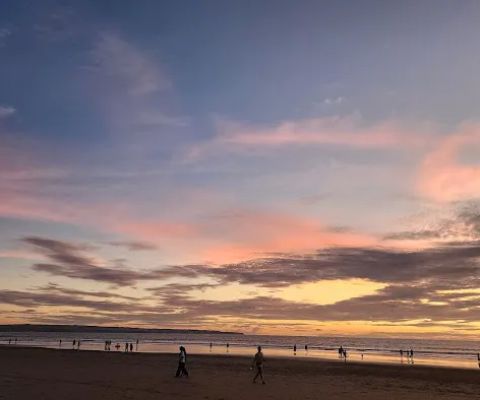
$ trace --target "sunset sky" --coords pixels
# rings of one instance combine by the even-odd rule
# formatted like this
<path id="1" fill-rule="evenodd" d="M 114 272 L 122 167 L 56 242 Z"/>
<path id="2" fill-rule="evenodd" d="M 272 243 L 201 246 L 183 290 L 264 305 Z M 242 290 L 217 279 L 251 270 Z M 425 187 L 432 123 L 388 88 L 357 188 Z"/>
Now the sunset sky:
<path id="1" fill-rule="evenodd" d="M 0 323 L 72 323 L 123 326 L 220 329 L 263 334 L 321 335 L 342 334 L 480 336 L 480 1 L 221 1 L 1 1 L 0 6 Z"/>

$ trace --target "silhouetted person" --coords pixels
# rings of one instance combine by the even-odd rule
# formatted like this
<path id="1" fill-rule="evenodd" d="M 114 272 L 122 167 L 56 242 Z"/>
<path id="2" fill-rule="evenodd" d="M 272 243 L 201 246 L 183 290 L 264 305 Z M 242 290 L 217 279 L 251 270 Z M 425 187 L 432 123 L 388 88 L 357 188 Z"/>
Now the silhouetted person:
<path id="1" fill-rule="evenodd" d="M 341 345 L 338 350 L 339 358 L 342 358 L 343 356 L 343 348 Z"/>
<path id="2" fill-rule="evenodd" d="M 185 348 L 182 346 L 180 346 L 179 349 L 180 350 L 178 367 L 176 372 L 175 377 L 179 377 L 184 376 L 188 377 L 189 376 L 188 372 L 186 368 L 187 357 Z"/>
<path id="3" fill-rule="evenodd" d="M 130 352 L 133 352 L 133 343 L 130 343 Z"/>
<path id="4" fill-rule="evenodd" d="M 213 343 L 212 345 L 211 341 L 209 344 L 210 352 L 212 349 Z"/>
<path id="5" fill-rule="evenodd" d="M 230 346 L 228 342 L 226 345 L 227 353 L 229 350 L 229 348 Z"/>
<path id="6" fill-rule="evenodd" d="M 72 343 L 72 347 L 75 348 L 76 344 L 76 340 L 74 339 Z"/>
<path id="7" fill-rule="evenodd" d="M 80 348 L 81 342 L 80 340 L 77 340 L 77 350 L 81 349 Z"/>
<path id="8" fill-rule="evenodd" d="M 125 342 L 125 352 L 128 352 L 129 347 L 127 342 L 126 344 Z"/>
<path id="9" fill-rule="evenodd" d="M 306 353 L 308 350 L 308 346 L 306 343 L 305 348 Z"/>
<path id="10" fill-rule="evenodd" d="M 10 346 L 11 343 L 11 339 L 9 339 L 8 343 Z"/>
<path id="11" fill-rule="evenodd" d="M 342 353 L 345 363 L 347 360 L 347 350 L 345 349 L 343 349 L 343 353 Z"/>
<path id="12" fill-rule="evenodd" d="M 256 383 L 257 378 L 260 377 L 262 381 L 262 384 L 266 384 L 263 375 L 263 367 L 264 357 L 262 351 L 261 346 L 257 346 L 257 352 L 254 357 L 252 368 L 254 368 L 256 372 L 256 373 L 253 379 L 253 383 Z"/>
<path id="13" fill-rule="evenodd" d="M 293 346 L 293 350 L 294 354 L 296 354 L 297 348 L 296 344 Z"/>
<path id="14" fill-rule="evenodd" d="M 115 347 L 118 352 L 120 348 L 120 344 L 118 342 L 115 346 Z"/>
<path id="15" fill-rule="evenodd" d="M 60 349 L 62 345 L 62 341 L 60 338 L 59 343 L 59 344 Z"/>

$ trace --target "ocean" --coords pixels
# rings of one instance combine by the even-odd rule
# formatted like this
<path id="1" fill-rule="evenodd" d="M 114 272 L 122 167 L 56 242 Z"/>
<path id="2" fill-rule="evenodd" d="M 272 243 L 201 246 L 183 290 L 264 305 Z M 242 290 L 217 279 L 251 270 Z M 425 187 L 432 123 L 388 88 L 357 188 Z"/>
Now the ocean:
<path id="1" fill-rule="evenodd" d="M 44 347 L 61 350 L 73 348 L 73 341 L 80 342 L 80 351 L 91 350 L 105 351 L 105 340 L 112 340 L 111 351 L 124 351 L 126 343 L 133 343 L 134 351 L 145 352 L 174 353 L 178 351 L 178 346 L 182 345 L 186 347 L 189 354 L 210 354 L 253 355 L 258 345 L 262 346 L 265 357 L 292 357 L 346 361 L 339 358 L 338 349 L 341 345 L 347 352 L 347 362 L 368 362 L 391 363 L 410 365 L 426 365 L 461 368 L 480 368 L 477 355 L 480 351 L 480 342 L 471 340 L 448 340 L 426 339 L 346 337 L 290 336 L 189 333 L 113 333 L 91 332 L 0 332 L 0 345 Z M 406 350 L 414 350 L 414 359 L 406 356 Z M 297 348 L 296 354 L 292 349 L 295 344 Z M 400 355 L 400 350 L 404 350 L 404 356 Z M 119 344 L 119 349 L 114 348 Z"/>

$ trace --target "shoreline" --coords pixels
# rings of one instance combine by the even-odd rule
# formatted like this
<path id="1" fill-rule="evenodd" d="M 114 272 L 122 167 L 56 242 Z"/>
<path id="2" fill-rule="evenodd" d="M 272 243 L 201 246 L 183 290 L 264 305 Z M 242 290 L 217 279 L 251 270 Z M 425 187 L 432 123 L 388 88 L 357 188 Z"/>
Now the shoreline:
<path id="1" fill-rule="evenodd" d="M 475 371 L 475 368 L 460 367 L 443 365 L 431 365 L 411 363 L 396 363 L 365 360 L 360 361 L 348 359 L 347 360 L 316 357 L 302 357 L 304 356 L 269 354 L 267 348 L 262 348 L 266 358 L 283 361 L 287 361 L 325 364 L 326 365 L 349 365 L 371 367 L 401 368 L 405 369 L 409 368 L 414 369 L 434 370 Z M 74 354 L 83 353 L 106 354 L 115 354 L 119 356 L 137 356 L 154 357 L 177 356 L 178 352 L 146 352 L 138 351 L 126 352 L 122 350 L 113 350 L 109 351 L 94 349 L 52 348 L 37 346 L 0 344 L 0 351 L 3 349 L 11 349 L 11 351 L 24 350 L 69 353 Z M 253 348 L 251 356 L 245 354 L 223 353 L 225 354 L 211 353 L 200 353 L 188 352 L 190 358 L 218 358 L 248 360 L 252 361 L 255 351 Z M 480 370 L 478 374 L 480 385 Z"/>
<path id="2" fill-rule="evenodd" d="M 424 357 L 421 352 L 417 352 L 413 360 L 406 356 L 401 357 L 393 352 L 386 354 L 373 353 L 367 352 L 363 353 L 349 349 L 347 363 L 389 365 L 405 367 L 421 367 L 427 366 L 454 369 L 479 370 L 480 366 L 476 356 L 472 355 L 468 358 L 442 358 Z M 226 355 L 239 357 L 244 356 L 248 357 L 255 353 L 256 346 L 249 346 L 232 343 L 228 349 L 224 345 L 215 344 L 211 348 L 207 344 L 191 343 L 183 341 L 164 343 L 139 342 L 138 346 L 134 342 L 128 341 L 134 345 L 135 353 L 150 354 L 173 354 L 177 352 L 179 344 L 186 346 L 189 354 L 202 355 L 215 355 L 219 356 Z M 337 351 L 324 351 L 311 347 L 307 351 L 301 348 L 294 354 L 290 347 L 278 348 L 274 346 L 262 345 L 264 352 L 269 354 L 269 357 L 282 358 L 296 360 L 305 360 L 335 362 L 345 362 L 337 357 Z M 40 343 L 22 341 L 9 344 L 0 342 L 0 346 L 9 347 L 23 347 L 35 349 L 41 348 L 55 350 L 73 350 L 72 344 L 65 339 L 60 347 L 58 342 Z M 103 343 L 95 340 L 83 339 L 80 351 L 94 351 L 105 352 Z M 124 347 L 125 341 L 113 341 L 110 353 L 124 353 Z M 114 343 L 120 343 L 120 350 L 115 350 Z"/>

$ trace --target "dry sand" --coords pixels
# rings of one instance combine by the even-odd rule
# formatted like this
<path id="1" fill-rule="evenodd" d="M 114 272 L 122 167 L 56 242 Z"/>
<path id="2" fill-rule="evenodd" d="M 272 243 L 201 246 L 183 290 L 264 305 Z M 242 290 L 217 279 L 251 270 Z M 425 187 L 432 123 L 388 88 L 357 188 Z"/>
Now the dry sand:
<path id="1" fill-rule="evenodd" d="M 177 354 L 145 354 L 21 348 L 0 346 L 0 399 L 17 400 L 34 400 L 56 399 L 60 400 L 183 399 L 235 400 L 240 399 L 379 399 L 384 400 L 413 399 L 480 399 L 480 371 L 400 365 L 379 365 L 363 363 L 346 364 L 328 361 L 272 358 L 268 359 L 268 349 L 264 352 L 267 359 L 265 367 L 266 385 L 251 384 L 252 374 L 249 368 L 252 359 L 234 356 L 189 355 L 188 366 L 192 377 L 177 379 L 173 377 L 176 368 Z"/>

